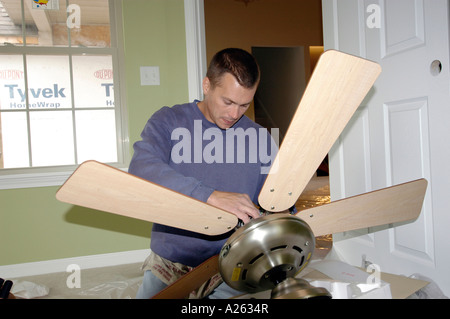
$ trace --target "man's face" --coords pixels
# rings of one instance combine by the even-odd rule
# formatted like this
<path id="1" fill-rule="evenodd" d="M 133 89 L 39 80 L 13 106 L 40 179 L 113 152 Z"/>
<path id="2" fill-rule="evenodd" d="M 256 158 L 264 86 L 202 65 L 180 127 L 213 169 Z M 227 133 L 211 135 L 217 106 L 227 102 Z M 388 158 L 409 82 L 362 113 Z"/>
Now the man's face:
<path id="1" fill-rule="evenodd" d="M 242 86 L 238 83 L 234 76 L 226 72 L 222 77 L 221 81 L 213 88 L 208 78 L 205 78 L 203 82 L 203 92 L 205 97 L 203 101 L 199 103 L 199 107 L 202 112 L 209 121 L 216 124 L 219 128 L 224 129 L 230 128 L 239 120 L 249 107 L 258 86 L 249 89 Z"/>

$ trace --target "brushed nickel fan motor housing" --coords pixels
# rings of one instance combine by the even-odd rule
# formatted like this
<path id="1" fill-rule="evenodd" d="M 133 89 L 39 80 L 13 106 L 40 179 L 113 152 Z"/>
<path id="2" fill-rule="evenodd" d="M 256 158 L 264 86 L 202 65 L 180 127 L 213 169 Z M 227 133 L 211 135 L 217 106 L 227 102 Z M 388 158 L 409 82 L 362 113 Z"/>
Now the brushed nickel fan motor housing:
<path id="1" fill-rule="evenodd" d="M 295 216 L 283 213 L 267 215 L 251 221 L 238 229 L 223 246 L 219 258 L 219 269 L 224 281 L 231 287 L 240 291 L 251 293 L 272 289 L 288 278 L 293 277 L 307 265 L 313 253 L 315 245 L 315 237 L 306 222 Z"/>

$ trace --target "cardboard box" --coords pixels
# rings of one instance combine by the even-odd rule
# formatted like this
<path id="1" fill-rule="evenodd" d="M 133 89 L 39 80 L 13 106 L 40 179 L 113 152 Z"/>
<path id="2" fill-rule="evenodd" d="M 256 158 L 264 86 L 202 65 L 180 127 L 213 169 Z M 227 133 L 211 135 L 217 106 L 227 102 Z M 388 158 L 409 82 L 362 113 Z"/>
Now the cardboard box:
<path id="1" fill-rule="evenodd" d="M 374 271 L 370 273 L 363 270 L 340 261 L 326 260 L 314 261 L 305 269 L 297 277 L 307 280 L 312 286 L 326 288 L 331 294 L 333 299 L 404 299 L 410 296 L 427 285 L 428 282 L 403 276 Z M 260 299 L 269 299 L 272 291 L 264 291 L 258 293 L 241 295 L 236 299 L 247 299 L 251 298 Z"/>

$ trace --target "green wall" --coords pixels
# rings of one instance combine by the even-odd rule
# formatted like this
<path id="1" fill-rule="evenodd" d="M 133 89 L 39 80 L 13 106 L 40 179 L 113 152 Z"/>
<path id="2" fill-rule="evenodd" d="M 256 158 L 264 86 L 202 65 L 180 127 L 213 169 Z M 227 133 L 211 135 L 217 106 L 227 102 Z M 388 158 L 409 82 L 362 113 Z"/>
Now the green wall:
<path id="1" fill-rule="evenodd" d="M 151 223 L 149 223 L 58 202 L 54 197 L 58 187 L 43 187 L 39 188 L 8 190 L 0 190 L 0 265 L 6 265 L 55 259 L 108 253 L 144 249 L 149 247 Z M 152 113 L 162 106 L 185 102 L 188 98 L 188 90 L 186 64 L 186 53 L 183 0 L 125 0 L 123 7 L 123 18 L 125 53 L 125 60 L 120 62 L 125 64 L 126 104 L 127 110 L 131 153 L 133 143 L 138 139 L 145 123 Z M 161 86 L 140 86 L 139 66 L 160 66 Z"/>

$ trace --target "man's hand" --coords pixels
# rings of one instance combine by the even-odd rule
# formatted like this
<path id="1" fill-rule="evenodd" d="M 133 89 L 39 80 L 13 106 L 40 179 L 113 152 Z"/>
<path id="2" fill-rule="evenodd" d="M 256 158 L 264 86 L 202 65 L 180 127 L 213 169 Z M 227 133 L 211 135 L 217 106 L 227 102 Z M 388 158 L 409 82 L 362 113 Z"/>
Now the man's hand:
<path id="1" fill-rule="evenodd" d="M 249 222 L 252 217 L 254 219 L 260 217 L 259 210 L 255 206 L 248 195 L 246 194 L 227 192 L 218 191 L 214 191 L 210 196 L 207 201 L 208 205 L 209 204 L 227 211 L 237 216 L 241 220 L 245 223 Z"/>

